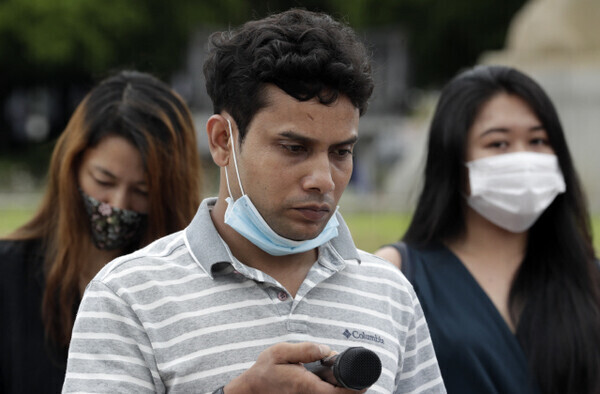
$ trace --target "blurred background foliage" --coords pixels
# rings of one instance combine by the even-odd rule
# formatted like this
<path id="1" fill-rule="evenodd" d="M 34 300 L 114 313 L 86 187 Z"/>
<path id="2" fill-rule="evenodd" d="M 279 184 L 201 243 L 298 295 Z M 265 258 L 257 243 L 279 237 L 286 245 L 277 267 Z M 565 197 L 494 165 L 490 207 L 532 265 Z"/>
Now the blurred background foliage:
<path id="1" fill-rule="evenodd" d="M 218 30 L 228 26 L 237 26 L 248 20 L 294 7 L 326 12 L 345 21 L 364 36 L 369 30 L 391 28 L 404 32 L 408 60 L 406 80 L 407 89 L 438 89 L 462 68 L 474 65 L 482 52 L 502 48 L 510 21 L 526 0 L 200 0 L 0 0 L 0 192 L 5 191 L 7 186 L 24 184 L 23 190 L 41 188 L 55 138 L 64 128 L 73 110 L 85 93 L 98 81 L 118 69 L 136 69 L 149 72 L 168 82 L 185 64 L 196 32 Z M 15 139 L 10 118 L 12 107 L 6 104 L 8 98 L 21 90 L 34 95 L 38 87 L 48 94 L 52 109 L 48 136 L 36 142 Z M 382 214 L 378 217 L 358 214 L 348 215 L 349 224 L 363 248 L 369 250 L 396 239 L 408 222 L 409 214 Z M 0 200 L 0 235 L 5 234 L 26 219 L 37 202 L 35 198 L 21 208 L 3 211 Z M 19 182 L 9 182 L 6 177 L 8 173 Z M 600 248 L 600 235 L 596 234 L 595 244 Z M 600 228 L 600 218 L 594 218 L 595 227 Z M 191 72 L 202 74 L 200 68 Z"/>
<path id="2" fill-rule="evenodd" d="M 525 0 L 451 0 L 259 0 L 51 0 L 2 0 L 0 6 L 0 180 L 3 168 L 21 166 L 37 177 L 44 172 L 52 146 L 50 142 L 63 130 L 73 110 L 83 96 L 95 83 L 117 69 L 130 68 L 150 72 L 166 81 L 184 64 L 194 32 L 200 29 L 209 30 L 238 25 L 247 20 L 294 7 L 326 12 L 346 21 L 359 32 L 372 28 L 396 27 L 405 31 L 409 56 L 407 83 L 410 87 L 423 88 L 438 87 L 461 68 L 474 64 L 481 51 L 502 47 L 508 24 L 517 10 L 524 4 Z M 17 138 L 9 107 L 6 103 L 9 98 L 26 96 L 28 101 L 37 88 L 43 88 L 51 107 L 47 136 L 37 143 Z M 16 91 L 25 93 L 15 96 Z"/>
<path id="3" fill-rule="evenodd" d="M 181 64 L 191 33 L 200 26 L 238 25 L 249 19 L 294 7 L 298 7 L 327 12 L 346 21 L 358 30 L 370 27 L 391 25 L 404 27 L 409 35 L 414 83 L 420 86 L 437 84 L 454 75 L 459 68 L 473 63 L 482 50 L 496 49 L 502 46 L 508 24 L 515 12 L 524 4 L 524 0 L 451 0 L 260 0 L 179 0 L 170 2 L 157 0 L 5 0 L 0 3 L 0 85 L 4 89 L 17 85 L 30 85 L 49 82 L 56 83 L 88 82 L 96 76 L 116 67 L 130 66 L 157 73 L 165 77 Z"/>

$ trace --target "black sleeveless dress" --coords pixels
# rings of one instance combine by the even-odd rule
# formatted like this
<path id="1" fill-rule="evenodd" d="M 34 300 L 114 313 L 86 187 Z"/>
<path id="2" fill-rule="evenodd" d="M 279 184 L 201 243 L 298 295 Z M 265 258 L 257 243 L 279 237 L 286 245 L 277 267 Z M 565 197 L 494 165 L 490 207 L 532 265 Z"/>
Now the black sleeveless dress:
<path id="1" fill-rule="evenodd" d="M 417 294 L 425 314 L 441 371 L 448 393 L 453 394 L 486 394 L 499 393 L 503 394 L 540 393 L 528 369 L 527 359 L 518 341 L 490 299 L 463 264 L 449 249 L 442 245 L 418 250 L 409 246 L 403 250 L 402 270 L 413 285 Z M 403 245 L 393 244 L 395 248 L 401 251 Z"/>

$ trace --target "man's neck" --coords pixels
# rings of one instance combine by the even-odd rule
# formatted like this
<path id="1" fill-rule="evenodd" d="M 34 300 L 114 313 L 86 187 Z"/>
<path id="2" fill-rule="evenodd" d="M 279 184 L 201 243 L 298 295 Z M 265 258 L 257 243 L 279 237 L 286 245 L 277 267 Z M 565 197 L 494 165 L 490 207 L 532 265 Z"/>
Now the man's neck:
<path id="1" fill-rule="evenodd" d="M 267 253 L 253 244 L 229 226 L 224 221 L 224 216 L 227 205 L 226 201 L 222 198 L 218 198 L 216 203 L 210 212 L 213 223 L 220 236 L 228 246 L 234 256 L 240 261 L 246 265 L 261 271 L 277 280 L 294 297 L 309 271 L 312 266 L 318 258 L 318 253 L 317 249 L 313 249 L 306 252 L 296 254 L 280 256 L 274 256 Z"/>

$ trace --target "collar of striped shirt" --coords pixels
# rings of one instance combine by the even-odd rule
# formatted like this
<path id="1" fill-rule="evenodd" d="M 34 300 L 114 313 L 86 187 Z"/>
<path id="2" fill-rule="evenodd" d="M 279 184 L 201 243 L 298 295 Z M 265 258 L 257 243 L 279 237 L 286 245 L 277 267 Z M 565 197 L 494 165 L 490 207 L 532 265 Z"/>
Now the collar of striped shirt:
<path id="1" fill-rule="evenodd" d="M 195 216 L 190 224 L 185 230 L 186 241 L 193 257 L 198 263 L 211 277 L 217 272 L 233 269 L 246 272 L 249 268 L 237 260 L 230 252 L 228 247 L 218 233 L 211 219 L 210 211 L 217 201 L 216 196 L 203 200 Z M 337 237 L 319 247 L 319 263 L 332 270 L 339 271 L 345 266 L 345 260 L 354 260 L 360 263 L 359 255 L 348 228 L 341 214 L 336 212 L 339 224 Z"/>

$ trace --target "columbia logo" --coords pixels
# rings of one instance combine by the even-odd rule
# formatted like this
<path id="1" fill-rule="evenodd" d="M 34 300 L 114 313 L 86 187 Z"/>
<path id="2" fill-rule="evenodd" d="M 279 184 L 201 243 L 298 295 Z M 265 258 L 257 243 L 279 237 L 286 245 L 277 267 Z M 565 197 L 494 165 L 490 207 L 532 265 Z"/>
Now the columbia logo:
<path id="1" fill-rule="evenodd" d="M 348 340 L 351 336 L 352 337 L 356 339 L 365 340 L 379 343 L 384 344 L 384 340 L 380 337 L 381 336 L 368 334 L 363 331 L 352 331 L 352 332 L 347 329 L 344 329 L 346 330 L 342 333 Z"/>

